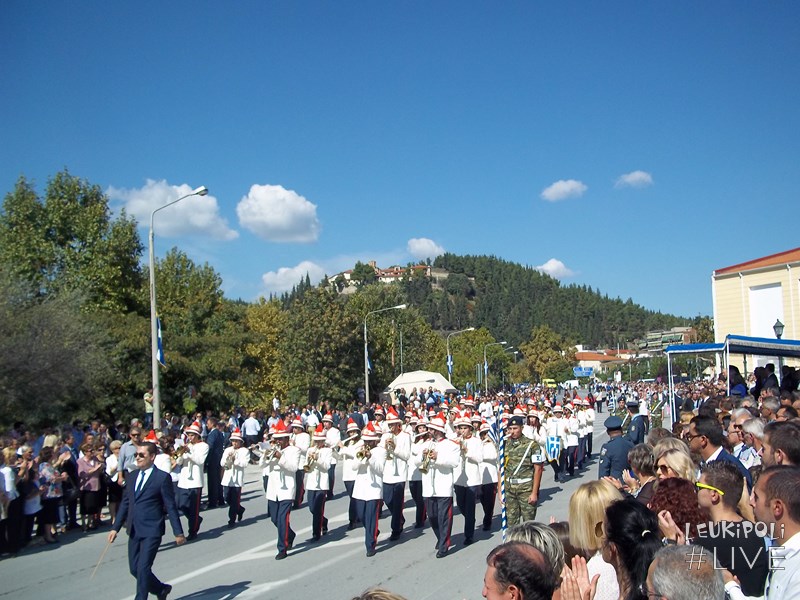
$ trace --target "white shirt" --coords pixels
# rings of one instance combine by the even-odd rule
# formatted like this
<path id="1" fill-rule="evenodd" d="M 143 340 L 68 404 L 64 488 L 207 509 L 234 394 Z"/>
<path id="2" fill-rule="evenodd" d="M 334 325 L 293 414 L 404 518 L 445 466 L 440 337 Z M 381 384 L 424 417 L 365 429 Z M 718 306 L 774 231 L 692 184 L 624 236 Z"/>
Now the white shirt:
<path id="1" fill-rule="evenodd" d="M 310 471 L 305 473 L 305 489 L 311 491 L 320 490 L 327 491 L 329 487 L 328 470 L 332 463 L 333 454 L 331 449 L 327 447 L 319 448 L 314 447 L 309 450 L 309 454 L 314 451 L 318 456 L 314 461 Z"/>
<path id="2" fill-rule="evenodd" d="M 248 448 L 244 447 L 236 449 L 232 446 L 225 450 L 220 462 L 220 466 L 225 467 L 229 461 L 232 465 L 224 470 L 221 482 L 222 487 L 231 487 L 242 488 L 244 481 L 244 472 L 250 460 L 250 452 Z"/>
<path id="3" fill-rule="evenodd" d="M 242 425 L 242 434 L 248 436 L 256 436 L 259 434 L 261 427 L 259 421 L 254 417 L 250 417 L 246 419 Z"/>
<path id="4" fill-rule="evenodd" d="M 181 456 L 177 462 L 183 466 L 179 476 L 178 487 L 182 489 L 202 489 L 204 482 L 204 466 L 209 450 L 208 444 L 204 442 L 199 442 L 191 445 L 191 449 Z"/>
<path id="5" fill-rule="evenodd" d="M 280 458 L 272 458 L 268 464 L 269 474 L 266 495 L 267 500 L 274 501 L 279 501 L 294 500 L 295 494 L 295 473 L 300 467 L 300 452 L 298 448 L 294 446 L 288 446 L 282 450 Z"/>
<path id="6" fill-rule="evenodd" d="M 380 447 L 376 447 L 371 450 L 371 454 L 369 460 L 362 460 L 358 461 L 358 469 L 353 490 L 353 498 L 360 500 L 379 500 L 382 498 L 383 480 L 383 472 L 386 459 L 385 450 Z"/>
<path id="7" fill-rule="evenodd" d="M 785 541 L 781 547 L 772 547 L 769 554 L 772 570 L 768 576 L 765 596 L 765 600 L 800 600 L 800 533 L 797 533 Z"/>
<path id="8" fill-rule="evenodd" d="M 482 442 L 483 446 L 482 451 L 482 460 L 480 466 L 480 475 L 482 484 L 496 484 L 498 480 L 498 454 L 497 447 L 490 437 L 487 436 Z"/>
<path id="9" fill-rule="evenodd" d="M 383 481 L 386 483 L 399 483 L 407 481 L 408 461 L 411 456 L 411 437 L 403 431 L 395 436 L 391 433 L 384 434 L 381 444 L 384 448 L 387 441 L 393 439 L 395 445 L 391 459 L 387 459 L 383 473 Z"/>
<path id="10" fill-rule="evenodd" d="M 471 487 L 481 485 L 481 463 L 483 459 L 483 444 L 480 439 L 473 435 L 469 439 L 459 441 L 459 452 L 461 453 L 461 447 L 463 443 L 467 451 L 461 454 L 461 460 L 455 474 L 455 485 Z"/>
<path id="11" fill-rule="evenodd" d="M 428 472 L 422 475 L 423 497 L 452 497 L 454 489 L 454 471 L 459 466 L 461 459 L 459 444 L 446 438 L 434 443 L 434 448 L 436 452 L 436 459 L 430 462 Z M 422 454 L 418 457 L 418 464 L 422 463 Z M 430 447 L 430 442 L 422 448 L 426 449 Z"/>

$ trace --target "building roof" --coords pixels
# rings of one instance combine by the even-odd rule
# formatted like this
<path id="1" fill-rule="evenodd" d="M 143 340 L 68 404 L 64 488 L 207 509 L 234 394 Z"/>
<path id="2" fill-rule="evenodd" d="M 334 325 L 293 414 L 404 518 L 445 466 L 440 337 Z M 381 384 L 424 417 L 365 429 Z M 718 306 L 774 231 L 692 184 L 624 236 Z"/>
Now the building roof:
<path id="1" fill-rule="evenodd" d="M 800 247 L 794 249 L 755 259 L 727 267 L 720 269 L 714 270 L 714 276 L 747 271 L 773 266 L 784 265 L 790 263 L 800 262 Z"/>
<path id="2" fill-rule="evenodd" d="M 594 352 L 586 351 L 581 352 L 576 352 L 575 355 L 576 360 L 581 361 L 596 361 L 603 362 L 620 361 L 619 357 L 615 356 L 610 356 L 605 354 Z"/>

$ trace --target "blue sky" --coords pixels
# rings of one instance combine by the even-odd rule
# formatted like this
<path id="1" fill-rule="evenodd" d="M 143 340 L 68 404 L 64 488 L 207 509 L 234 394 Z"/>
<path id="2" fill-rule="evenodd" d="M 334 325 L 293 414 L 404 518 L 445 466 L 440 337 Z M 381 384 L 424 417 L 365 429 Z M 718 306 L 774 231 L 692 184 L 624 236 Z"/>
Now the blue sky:
<path id="1" fill-rule="evenodd" d="M 373 258 L 383 267 L 446 251 L 461 254 L 487 254 L 548 270 L 566 283 L 583 283 L 654 309 L 689 316 L 711 313 L 711 270 L 798 246 L 796 221 L 800 152 L 800 2 L 502 2 L 235 2 L 0 3 L 0 192 L 9 192 L 20 174 L 35 180 L 41 192 L 48 177 L 65 167 L 107 190 L 116 209 L 124 207 L 146 227 L 152 209 L 202 184 L 211 190 L 206 198 L 189 198 L 156 216 L 156 253 L 178 246 L 198 262 L 207 262 L 222 275 L 227 296 L 250 299 L 289 287 L 308 270 L 315 279 Z"/>

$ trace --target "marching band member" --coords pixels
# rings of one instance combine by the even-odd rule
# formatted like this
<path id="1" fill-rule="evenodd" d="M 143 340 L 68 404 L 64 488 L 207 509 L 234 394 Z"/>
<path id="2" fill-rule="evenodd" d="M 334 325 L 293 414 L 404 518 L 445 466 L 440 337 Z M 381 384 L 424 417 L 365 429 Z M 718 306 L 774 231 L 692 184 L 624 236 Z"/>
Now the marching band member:
<path id="1" fill-rule="evenodd" d="M 402 430 L 402 423 L 396 411 L 390 407 L 387 414 L 386 425 L 389 431 L 382 436 L 381 444 L 386 452 L 386 461 L 383 473 L 383 499 L 391 515 L 391 535 L 390 540 L 394 541 L 400 538 L 405 520 L 403 516 L 405 483 L 407 479 L 408 461 L 411 456 L 411 437 Z"/>
<path id="2" fill-rule="evenodd" d="M 423 496 L 426 500 L 426 507 L 430 522 L 437 539 L 437 559 L 446 556 L 449 550 L 452 525 L 452 514 L 454 475 L 454 470 L 460 463 L 460 446 L 445 437 L 446 420 L 439 414 L 430 421 L 428 428 L 432 431 L 432 440 L 423 450 L 419 464 L 423 483 Z"/>
<path id="3" fill-rule="evenodd" d="M 219 464 L 223 469 L 221 484 L 226 490 L 226 496 L 225 500 L 228 505 L 228 528 L 233 528 L 237 520 L 241 521 L 245 509 L 241 505 L 241 491 L 244 481 L 244 472 L 250 460 L 250 450 L 244 446 L 244 442 L 240 430 L 235 428 L 229 439 L 232 445 L 225 450 Z"/>
<path id="4" fill-rule="evenodd" d="M 308 506 L 312 516 L 312 541 L 319 541 L 322 535 L 328 533 L 328 520 L 324 515 L 325 504 L 327 497 L 329 482 L 328 473 L 333 457 L 331 448 L 326 447 L 327 434 L 323 424 L 318 424 L 312 437 L 313 446 L 309 450 L 307 454 L 307 461 L 303 468 L 305 475 L 305 487 L 308 494 Z"/>
<path id="5" fill-rule="evenodd" d="M 547 443 L 546 448 L 548 460 L 555 472 L 555 479 L 558 483 L 562 483 L 566 477 L 566 463 L 565 459 L 567 444 L 567 433 L 568 423 L 563 417 L 563 409 L 560 404 L 556 404 L 553 408 L 553 416 L 548 418 L 545 425 L 545 430 L 547 438 Z"/>
<path id="6" fill-rule="evenodd" d="M 356 500 L 358 515 L 365 528 L 365 535 L 366 555 L 370 557 L 375 555 L 378 532 L 378 523 L 382 507 L 382 479 L 383 471 L 386 460 L 385 449 L 377 446 L 380 435 L 371 421 L 362 431 L 362 437 L 364 444 L 357 454 L 358 466 L 353 495 Z"/>
<path id="7" fill-rule="evenodd" d="M 596 415 L 594 409 L 588 399 L 584 399 L 583 404 L 586 417 L 586 453 L 585 457 L 588 461 L 591 457 L 593 446 L 593 428 Z"/>
<path id="8" fill-rule="evenodd" d="M 258 466 L 262 468 L 262 479 L 263 489 L 266 495 L 270 470 L 269 461 L 269 454 L 273 447 L 273 443 L 271 441 L 271 432 L 274 428 L 273 426 L 264 432 L 262 440 L 258 445 L 257 453 L 260 453 Z M 267 517 L 270 517 L 268 505 L 267 507 Z"/>
<path id="9" fill-rule="evenodd" d="M 454 489 L 457 506 L 464 517 L 464 545 L 467 546 L 473 543 L 473 539 L 475 527 L 475 510 L 479 486 L 481 485 L 480 464 L 483 459 L 483 445 L 479 439 L 473 435 L 473 426 L 470 415 L 465 415 L 456 421 L 459 436 L 460 462 L 455 473 Z"/>
<path id="10" fill-rule="evenodd" d="M 383 406 L 379 404 L 377 404 L 374 409 L 374 419 L 373 426 L 380 436 L 381 435 L 388 432 L 387 425 L 385 421 L 385 412 Z"/>
<path id="11" fill-rule="evenodd" d="M 270 472 L 266 494 L 268 505 L 268 513 L 273 523 L 277 527 L 278 535 L 276 560 L 284 559 L 291 548 L 296 535 L 290 525 L 290 515 L 295 497 L 296 479 L 295 475 L 300 465 L 300 451 L 298 447 L 289 444 L 290 435 L 283 421 L 279 421 L 275 426 L 272 432 L 273 448 L 269 454 L 268 465 Z"/>
<path id="12" fill-rule="evenodd" d="M 331 449 L 336 448 L 341 439 L 341 434 L 339 429 L 333 426 L 333 415 L 329 412 L 323 416 L 322 421 L 326 437 L 325 442 L 325 446 Z M 327 499 L 333 499 L 334 495 L 335 472 L 337 461 L 335 453 L 332 452 L 331 461 L 328 473 L 328 478 Z"/>
<path id="13" fill-rule="evenodd" d="M 359 427 L 352 418 L 348 418 L 346 432 L 348 439 L 343 442 L 341 440 L 337 446 L 337 454 L 342 458 L 343 464 L 343 481 L 347 493 L 350 499 L 348 511 L 349 517 L 348 531 L 355 529 L 358 517 L 357 512 L 356 501 L 353 495 L 354 484 L 358 470 L 358 461 L 356 458 L 356 454 L 363 444 L 361 437 L 361 431 Z"/>
<path id="14" fill-rule="evenodd" d="M 497 447 L 491 437 L 489 436 L 490 426 L 486 420 L 482 420 L 479 431 L 480 438 L 482 445 L 482 460 L 480 466 L 481 488 L 480 493 L 481 503 L 484 511 L 483 526 L 483 531 L 489 531 L 491 527 L 497 491 L 498 475 L 498 454 Z"/>
<path id="15" fill-rule="evenodd" d="M 578 420 L 575 416 L 574 406 L 570 403 L 564 407 L 564 419 L 566 422 L 566 426 L 565 430 L 567 435 L 567 441 L 566 445 L 567 449 L 565 457 L 566 468 L 570 476 L 574 476 L 575 466 L 579 440 L 578 436 L 579 426 Z"/>
<path id="16" fill-rule="evenodd" d="M 409 489 L 416 508 L 414 528 L 423 528 L 427 517 L 425 503 L 422 494 L 422 475 L 419 470 L 416 458 L 408 462 L 408 475 Z M 417 457 L 421 456 L 423 449 L 429 442 L 430 434 L 428 430 L 426 422 L 416 419 L 416 432 L 414 441 L 411 447 L 412 457 Z"/>
<path id="17" fill-rule="evenodd" d="M 196 538 L 202 519 L 200 515 L 200 503 L 204 482 L 204 466 L 209 450 L 208 446 L 201 438 L 202 429 L 199 422 L 195 421 L 183 431 L 187 438 L 186 450 L 175 461 L 182 466 L 179 477 L 176 503 L 179 510 L 187 518 L 189 523 L 187 540 L 191 541 Z"/>
<path id="18" fill-rule="evenodd" d="M 292 431 L 290 444 L 297 447 L 300 452 L 300 461 L 295 475 L 296 481 L 296 487 L 294 504 L 293 508 L 299 508 L 303 501 L 304 493 L 304 484 L 303 486 L 304 473 L 301 467 L 305 462 L 306 458 L 306 454 L 311 444 L 311 439 L 299 417 L 295 417 L 291 424 Z"/>
<path id="19" fill-rule="evenodd" d="M 578 468 L 582 467 L 584 462 L 586 453 L 587 418 L 584 407 L 583 401 L 580 397 L 576 397 L 573 402 L 575 408 L 575 412 L 574 416 L 577 420 L 578 424 L 578 428 L 577 432 L 578 438 L 577 459 L 576 459 Z"/>

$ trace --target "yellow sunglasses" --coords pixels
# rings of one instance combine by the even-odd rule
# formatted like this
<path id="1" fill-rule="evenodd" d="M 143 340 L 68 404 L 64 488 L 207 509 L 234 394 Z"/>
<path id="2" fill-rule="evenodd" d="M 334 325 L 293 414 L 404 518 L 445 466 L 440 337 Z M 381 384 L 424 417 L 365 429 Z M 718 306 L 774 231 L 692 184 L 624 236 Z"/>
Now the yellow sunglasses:
<path id="1" fill-rule="evenodd" d="M 696 482 L 695 485 L 697 489 L 705 489 L 716 492 L 722 496 L 724 496 L 724 491 L 710 485 L 700 482 Z"/>

